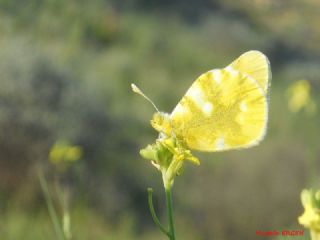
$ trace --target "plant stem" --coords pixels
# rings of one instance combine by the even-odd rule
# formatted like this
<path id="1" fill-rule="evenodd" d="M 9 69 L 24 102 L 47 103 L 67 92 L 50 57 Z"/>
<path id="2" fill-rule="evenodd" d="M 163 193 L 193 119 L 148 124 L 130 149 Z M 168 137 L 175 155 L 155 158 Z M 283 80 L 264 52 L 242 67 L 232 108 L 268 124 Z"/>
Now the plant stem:
<path id="1" fill-rule="evenodd" d="M 61 225 L 58 218 L 57 213 L 54 207 L 52 199 L 50 195 L 48 185 L 46 180 L 42 174 L 43 173 L 39 172 L 38 175 L 41 187 L 42 190 L 44 195 L 50 217 L 54 227 L 54 229 L 59 240 L 65 240 L 65 239 Z"/>
<path id="2" fill-rule="evenodd" d="M 169 239 L 171 240 L 175 240 L 174 222 L 173 219 L 173 212 L 172 199 L 171 186 L 166 188 L 165 187 L 166 199 L 167 211 L 169 227 Z"/>
<path id="3" fill-rule="evenodd" d="M 148 201 L 149 207 L 151 214 L 152 217 L 154 222 L 159 228 L 163 233 L 169 237 L 170 237 L 169 232 L 163 227 L 158 218 L 156 214 L 154 209 L 152 196 L 153 190 L 152 188 L 148 188 Z"/>

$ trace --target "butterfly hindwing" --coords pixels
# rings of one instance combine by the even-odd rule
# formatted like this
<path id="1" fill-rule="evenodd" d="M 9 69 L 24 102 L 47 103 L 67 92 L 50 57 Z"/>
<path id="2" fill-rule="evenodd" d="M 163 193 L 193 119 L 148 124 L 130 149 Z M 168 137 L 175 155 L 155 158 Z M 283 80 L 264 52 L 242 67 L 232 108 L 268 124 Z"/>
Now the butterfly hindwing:
<path id="1" fill-rule="evenodd" d="M 268 105 L 266 96 L 266 92 L 256 80 L 245 72 L 242 72 L 236 68 L 242 65 L 247 59 L 243 59 L 233 67 L 232 65 L 222 69 L 218 69 L 210 71 L 202 75 L 195 81 L 170 115 L 173 129 L 177 137 L 183 141 L 189 148 L 202 151 L 221 151 L 238 148 L 248 147 L 256 144 L 261 141 L 265 134 L 266 128 Z"/>

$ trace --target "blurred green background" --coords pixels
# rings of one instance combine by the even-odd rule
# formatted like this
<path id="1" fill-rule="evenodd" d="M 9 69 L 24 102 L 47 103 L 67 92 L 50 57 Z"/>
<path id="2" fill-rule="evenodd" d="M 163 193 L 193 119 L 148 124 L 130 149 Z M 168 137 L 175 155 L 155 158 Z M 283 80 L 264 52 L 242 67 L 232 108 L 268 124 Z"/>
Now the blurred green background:
<path id="1" fill-rule="evenodd" d="M 59 217 L 61 213 L 54 188 L 56 182 L 68 190 L 72 234 L 74 239 L 118 240 L 165 239 L 154 225 L 148 210 L 146 188 L 154 187 L 156 208 L 162 220 L 166 217 L 161 176 L 151 164 L 139 156 L 139 150 L 155 140 L 157 134 L 149 125 L 154 109 L 143 99 L 131 92 L 130 83 L 135 82 L 163 111 L 170 112 L 194 80 L 202 73 L 213 68 L 222 68 L 244 52 L 253 49 L 262 51 L 269 57 L 273 75 L 271 91 L 269 124 L 266 139 L 257 147 L 246 150 L 207 154 L 195 153 L 201 160 L 201 166 L 197 167 L 187 163 L 183 174 L 177 178 L 174 187 L 174 199 L 177 240 L 207 240 L 260 239 L 255 234 L 256 230 L 304 229 L 297 223 L 297 217 L 303 213 L 299 195 L 303 188 L 319 186 L 320 138 L 319 110 L 314 107 L 312 113 L 305 108 L 293 113 L 288 107 L 290 96 L 289 86 L 297 80 L 307 79 L 311 85 L 310 98 L 319 109 L 320 75 L 320 2 L 316 0 L 294 0 L 288 1 L 266 0 L 181 0 L 169 1 L 127 0 L 123 1 L 111 0 L 67 0 L 0 0 L 0 240 L 57 239 L 46 206 L 37 173 L 40 169 L 46 177 Z M 61 139 L 82 149 L 81 157 L 67 169 L 60 169 L 48 160 L 50 148 Z"/>

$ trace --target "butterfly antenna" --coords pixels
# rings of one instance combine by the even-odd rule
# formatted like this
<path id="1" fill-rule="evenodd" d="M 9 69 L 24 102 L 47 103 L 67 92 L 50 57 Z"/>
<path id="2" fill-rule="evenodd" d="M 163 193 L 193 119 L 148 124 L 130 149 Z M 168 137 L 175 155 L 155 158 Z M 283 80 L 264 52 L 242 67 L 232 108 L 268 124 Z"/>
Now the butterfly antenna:
<path id="1" fill-rule="evenodd" d="M 146 96 L 135 84 L 131 84 L 131 87 L 133 91 L 134 92 L 140 95 L 145 98 L 145 99 L 151 103 L 158 113 L 159 112 L 160 112 L 156 106 L 151 99 Z"/>

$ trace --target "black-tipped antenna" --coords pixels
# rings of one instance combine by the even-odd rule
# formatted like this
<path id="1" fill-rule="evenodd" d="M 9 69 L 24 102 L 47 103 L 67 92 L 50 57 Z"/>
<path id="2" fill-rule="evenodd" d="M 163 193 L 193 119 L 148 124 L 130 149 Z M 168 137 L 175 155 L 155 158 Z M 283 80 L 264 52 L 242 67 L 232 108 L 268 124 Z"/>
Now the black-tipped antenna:
<path id="1" fill-rule="evenodd" d="M 151 103 L 158 113 L 159 112 L 160 112 L 156 106 L 151 99 L 146 96 L 136 85 L 132 83 L 131 86 L 131 87 L 133 91 L 134 92 L 140 95 L 145 98 L 145 99 Z"/>

